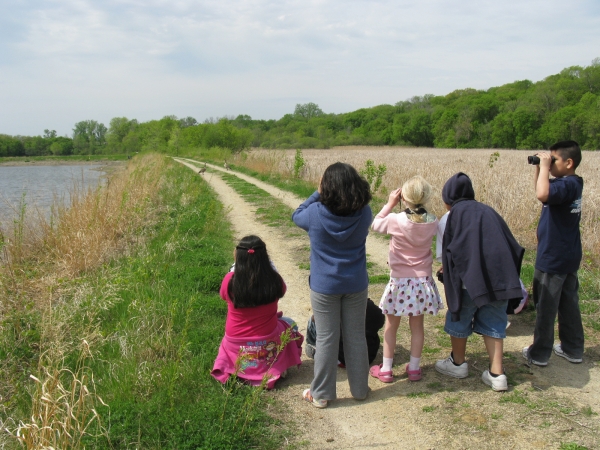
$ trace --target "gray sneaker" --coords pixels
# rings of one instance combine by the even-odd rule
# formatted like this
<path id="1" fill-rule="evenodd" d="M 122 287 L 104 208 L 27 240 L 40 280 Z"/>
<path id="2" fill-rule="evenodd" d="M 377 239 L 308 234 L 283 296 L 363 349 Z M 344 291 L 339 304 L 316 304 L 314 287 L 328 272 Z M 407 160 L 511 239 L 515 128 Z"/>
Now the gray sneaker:
<path id="1" fill-rule="evenodd" d="M 492 377 L 488 369 L 482 373 L 482 380 L 486 385 L 491 386 L 492 390 L 497 391 L 505 391 L 508 389 L 507 378 L 505 374 L 502 374 L 497 377 Z"/>
<path id="2" fill-rule="evenodd" d="M 522 354 L 524 358 L 525 359 L 530 363 L 539 366 L 544 367 L 548 365 L 548 362 L 539 362 L 530 358 L 529 357 L 528 353 L 529 347 L 525 347 L 522 351 Z"/>
<path id="3" fill-rule="evenodd" d="M 465 362 L 458 366 L 455 365 L 453 361 L 452 354 L 447 359 L 443 360 L 438 360 L 435 364 L 435 370 L 443 374 L 451 376 L 457 378 L 464 378 L 468 377 L 468 366 L 466 362 Z"/>
<path id="4" fill-rule="evenodd" d="M 575 358 L 570 356 L 563 351 L 560 343 L 554 346 L 554 353 L 559 356 L 564 358 L 570 362 L 573 363 L 582 363 L 582 358 Z"/>

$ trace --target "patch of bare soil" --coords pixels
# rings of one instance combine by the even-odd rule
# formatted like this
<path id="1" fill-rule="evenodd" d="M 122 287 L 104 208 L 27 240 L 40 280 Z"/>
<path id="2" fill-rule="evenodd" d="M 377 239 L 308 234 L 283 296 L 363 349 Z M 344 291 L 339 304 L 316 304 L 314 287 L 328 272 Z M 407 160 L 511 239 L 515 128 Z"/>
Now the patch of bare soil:
<path id="1" fill-rule="evenodd" d="M 304 356 L 301 368 L 292 371 L 269 395 L 279 401 L 275 414 L 296 432 L 286 448 L 327 449 L 438 449 L 450 447 L 460 449 L 559 449 L 562 444 L 574 443 L 591 448 L 599 448 L 600 370 L 597 363 L 600 358 L 600 349 L 597 337 L 589 337 L 583 364 L 573 364 L 554 355 L 546 368 L 529 367 L 521 355 L 522 348 L 532 342 L 534 313 L 530 311 L 512 318 L 505 345 L 505 368 L 511 387 L 507 393 L 494 393 L 479 379 L 487 366 L 487 356 L 481 337 L 474 336 L 469 339 L 468 349 L 469 377 L 463 380 L 453 379 L 437 373 L 433 367 L 436 360 L 446 358 L 450 350 L 450 340 L 443 330 L 444 315 L 425 318 L 426 338 L 422 363 L 424 376 L 420 382 L 409 382 L 403 370 L 409 358 L 410 333 L 406 323 L 401 324 L 396 351 L 393 383 L 385 384 L 370 377 L 371 391 L 366 401 L 355 401 L 350 394 L 344 369 L 338 369 L 337 400 L 321 411 L 301 399 L 301 392 L 311 384 L 314 362 Z M 225 169 L 209 165 L 212 170 L 200 176 L 213 187 L 226 207 L 237 238 L 250 233 L 260 235 L 267 244 L 270 255 L 288 287 L 287 295 L 280 301 L 280 309 L 298 322 L 301 332 L 305 332 L 307 320 L 311 313 L 308 284 L 308 271 L 298 268 L 298 257 L 309 244 L 307 236 L 291 238 L 278 229 L 258 222 L 253 207 L 249 205 L 213 171 Z M 387 243 L 370 235 L 367 243 L 368 259 L 384 270 L 387 258 Z M 234 174 L 260 187 L 294 209 L 304 200 L 247 176 Z M 370 297 L 378 302 L 385 286 L 370 285 Z M 197 172 L 200 166 L 198 162 L 178 160 Z M 381 363 L 381 353 L 374 362 Z"/>

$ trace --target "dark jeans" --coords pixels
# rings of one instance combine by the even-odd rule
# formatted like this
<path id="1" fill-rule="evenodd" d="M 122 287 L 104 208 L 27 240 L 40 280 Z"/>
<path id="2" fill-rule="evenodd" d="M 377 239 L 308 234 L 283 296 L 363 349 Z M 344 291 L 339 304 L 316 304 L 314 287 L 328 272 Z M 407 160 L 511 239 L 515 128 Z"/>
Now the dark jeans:
<path id="1" fill-rule="evenodd" d="M 580 310 L 578 292 L 579 285 L 577 273 L 565 274 L 549 274 L 536 269 L 534 274 L 533 287 L 533 297 L 537 313 L 533 343 L 529 348 L 529 358 L 541 362 L 547 362 L 551 355 L 554 342 L 554 326 L 555 320 L 558 314 L 558 329 L 562 350 L 568 355 L 575 358 L 582 358 L 584 349 L 584 335 Z"/>

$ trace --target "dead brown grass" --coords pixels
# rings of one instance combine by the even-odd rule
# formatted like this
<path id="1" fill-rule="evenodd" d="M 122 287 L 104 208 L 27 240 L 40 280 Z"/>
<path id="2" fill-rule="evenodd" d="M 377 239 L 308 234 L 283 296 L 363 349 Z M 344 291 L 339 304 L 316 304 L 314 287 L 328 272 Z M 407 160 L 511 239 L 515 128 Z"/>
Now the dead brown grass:
<path id="1" fill-rule="evenodd" d="M 24 213 L 11 230 L 0 230 L 0 242 L 3 253 L 0 262 L 0 281 L 5 289 L 16 292 L 33 294 L 40 291 L 40 280 L 47 278 L 67 278 L 100 266 L 114 254 L 137 238 L 134 233 L 148 218 L 148 211 L 155 203 L 161 179 L 159 174 L 165 159 L 155 155 L 146 157 L 113 176 L 105 186 L 84 191 L 74 185 L 68 205 L 56 204 L 49 220 L 40 214 L 32 216 Z M 31 276 L 23 276 L 27 270 L 32 270 Z"/>
<path id="2" fill-rule="evenodd" d="M 441 190 L 445 182 L 450 176 L 459 171 L 465 172 L 472 178 L 478 200 L 490 205 L 503 216 L 519 241 L 528 248 L 535 248 L 535 230 L 541 207 L 535 196 L 533 185 L 533 168 L 527 164 L 527 157 L 533 151 L 482 149 L 470 149 L 466 150 L 396 147 L 339 147 L 328 150 L 312 149 L 301 151 L 307 163 L 302 175 L 304 179 L 316 184 L 327 166 L 337 161 L 348 163 L 360 170 L 365 167 L 366 160 L 372 160 L 376 165 L 385 164 L 387 168 L 379 195 L 386 197 L 388 192 L 402 185 L 405 180 L 417 174 L 426 178 L 437 192 L 431 205 L 432 210 L 440 217 L 445 211 L 441 198 Z M 576 172 L 585 179 L 582 219 L 582 239 L 586 260 L 593 259 L 597 262 L 600 252 L 600 154 L 596 152 L 584 152 L 582 163 Z M 292 174 L 295 150 L 272 150 L 254 149 L 245 158 L 238 157 L 237 163 L 262 172 L 272 169 L 287 174 Z M 490 165 L 490 156 L 496 152 L 500 153 L 498 159 Z"/>
<path id="3" fill-rule="evenodd" d="M 33 395 L 32 414 L 28 423 L 20 422 L 15 431 L 15 436 L 20 444 L 27 449 L 75 449 L 84 448 L 83 439 L 86 435 L 105 434 L 100 418 L 95 408 L 98 404 L 106 405 L 100 397 L 96 395 L 93 375 L 86 365 L 86 361 L 91 355 L 85 340 L 82 344 L 82 349 L 77 371 L 73 372 L 66 369 L 45 369 L 43 380 L 30 376 L 35 381 L 35 391 Z"/>
<path id="4" fill-rule="evenodd" d="M 0 364 L 0 391 L 5 398 L 11 398 L 22 381 L 21 374 L 12 372 L 22 365 L 19 358 L 30 358 L 36 376 L 31 377 L 36 382 L 32 397 L 31 421 L 17 425 L 11 433 L 25 448 L 82 448 L 81 440 L 93 423 L 97 432 L 98 418 L 93 406 L 102 402 L 93 392 L 93 377 L 84 362 L 91 354 L 90 349 L 103 339 L 95 313 L 111 306 L 115 296 L 113 283 L 106 280 L 102 294 L 92 294 L 92 288 L 79 276 L 94 269 L 99 270 L 97 276 L 111 281 L 111 268 L 104 264 L 116 254 L 123 254 L 146 237 L 139 231 L 155 219 L 159 193 L 163 183 L 167 158 L 159 155 L 148 155 L 131 161 L 126 169 L 114 174 L 105 186 L 84 191 L 75 186 L 70 194 L 70 203 L 54 207 L 50 220 L 41 214 L 28 214 L 23 210 L 11 230 L 0 230 L 0 339 L 6 340 L 5 345 L 23 346 L 16 355 L 9 354 Z M 82 362 L 74 372 L 63 367 L 65 357 L 83 344 Z M 39 338 L 28 339 L 30 332 Z"/>

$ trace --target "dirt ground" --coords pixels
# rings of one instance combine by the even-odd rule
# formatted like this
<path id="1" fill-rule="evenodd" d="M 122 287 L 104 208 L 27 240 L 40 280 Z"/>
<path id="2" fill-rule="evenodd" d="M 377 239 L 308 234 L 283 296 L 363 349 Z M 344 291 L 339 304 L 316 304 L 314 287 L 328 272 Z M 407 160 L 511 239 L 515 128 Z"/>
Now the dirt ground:
<path id="1" fill-rule="evenodd" d="M 511 316 L 505 344 L 505 368 L 510 384 L 508 393 L 495 393 L 480 381 L 481 374 L 487 367 L 487 357 L 481 338 L 470 337 L 467 352 L 470 376 L 462 381 L 438 374 L 432 367 L 436 360 L 447 358 L 451 343 L 443 330 L 444 314 L 425 318 L 426 339 L 422 363 L 424 378 L 418 382 L 409 382 L 403 371 L 409 356 L 410 334 L 405 323 L 401 324 L 394 362 L 395 381 L 387 385 L 372 377 L 369 381 L 371 391 L 366 401 L 355 401 L 350 394 L 344 369 L 338 369 L 337 398 L 325 409 L 317 409 L 301 399 L 302 391 L 311 385 L 314 361 L 304 356 L 300 369 L 292 371 L 269 395 L 275 399 L 271 414 L 295 430 L 285 447 L 308 449 L 439 449 L 449 447 L 460 449 L 537 449 L 556 448 L 575 449 L 579 445 L 589 448 L 600 448 L 600 370 L 598 366 L 600 348 L 597 339 L 588 339 L 583 363 L 576 365 L 554 355 L 546 368 L 529 367 L 521 355 L 521 349 L 532 342 L 534 312 L 530 311 L 517 316 Z M 212 186 L 226 207 L 237 238 L 250 234 L 260 235 L 266 243 L 271 258 L 286 282 L 288 290 L 279 307 L 286 316 L 293 317 L 304 334 L 311 312 L 308 284 L 308 271 L 299 268 L 298 261 L 309 245 L 308 238 L 304 233 L 292 238 L 279 228 L 260 223 L 256 218 L 255 210 L 218 176 L 225 169 L 209 165 L 209 171 L 200 177 Z M 367 241 L 368 258 L 381 273 L 386 273 L 387 242 L 371 234 Z M 238 177 L 256 185 L 294 210 L 304 200 L 245 175 L 234 173 Z M 377 304 L 385 285 L 370 285 L 370 296 Z M 179 159 L 181 163 L 198 172 L 201 163 Z M 381 352 L 374 362 L 381 363 Z"/>

